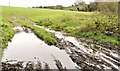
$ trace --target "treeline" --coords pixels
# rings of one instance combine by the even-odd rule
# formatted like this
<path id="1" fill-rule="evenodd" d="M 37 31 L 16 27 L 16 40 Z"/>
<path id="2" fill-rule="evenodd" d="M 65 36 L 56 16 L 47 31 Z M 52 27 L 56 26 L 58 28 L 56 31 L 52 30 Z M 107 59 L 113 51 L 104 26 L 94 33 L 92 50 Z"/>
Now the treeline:
<path id="1" fill-rule="evenodd" d="M 97 10 L 104 13 L 108 14 L 112 13 L 110 14 L 116 14 L 117 16 L 118 12 L 118 6 L 119 2 L 94 2 L 96 3 L 91 3 L 87 6 L 89 6 L 88 10 L 91 11 L 93 11 Z"/>
<path id="2" fill-rule="evenodd" d="M 61 6 L 63 5 L 51 6 L 43 6 L 31 7 L 34 8 L 41 8 L 54 9 L 66 10 L 77 11 L 83 11 L 87 12 L 98 11 L 106 13 L 109 13 L 107 12 L 114 14 L 118 14 L 118 5 L 120 2 L 91 2 L 90 4 L 86 4 L 86 3 L 82 1 L 83 2 L 75 3 L 74 4 L 74 5 L 67 7 Z"/>
<path id="3" fill-rule="evenodd" d="M 91 2 L 90 4 L 86 4 L 83 2 L 79 2 L 81 3 L 78 3 L 74 5 L 73 5 L 70 7 L 68 7 L 74 10 L 76 9 L 78 11 L 88 11 L 86 12 L 98 11 L 106 13 L 118 14 L 118 5 L 120 2 Z"/>
<path id="4" fill-rule="evenodd" d="M 43 6 L 31 7 L 34 8 L 40 8 L 53 9 L 57 9 L 64 10 L 65 8 L 65 7 L 61 5 L 56 5 L 58 6 Z"/>

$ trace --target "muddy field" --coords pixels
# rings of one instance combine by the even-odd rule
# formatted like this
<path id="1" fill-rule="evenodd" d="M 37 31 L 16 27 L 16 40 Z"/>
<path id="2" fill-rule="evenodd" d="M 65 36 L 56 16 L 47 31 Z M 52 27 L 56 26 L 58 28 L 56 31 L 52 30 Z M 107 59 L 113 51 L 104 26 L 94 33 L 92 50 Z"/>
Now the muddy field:
<path id="1" fill-rule="evenodd" d="M 120 57 L 117 52 L 116 49 L 108 49 L 99 45 L 93 43 L 89 41 L 85 41 L 87 40 L 82 38 L 77 39 L 73 37 L 69 36 L 65 36 L 62 34 L 68 34 L 63 32 L 58 32 L 39 26 L 37 27 L 43 28 L 53 34 L 57 37 L 56 40 L 57 41 L 55 45 L 53 46 L 49 46 L 35 36 L 31 29 L 24 30 L 25 27 L 21 28 L 22 27 L 18 27 L 12 28 L 15 30 L 16 34 L 13 38 L 12 40 L 13 41 L 8 44 L 8 48 L 4 50 L 1 66 L 2 71 L 44 71 L 51 71 L 55 69 L 59 71 L 68 71 L 71 69 L 78 71 L 82 70 L 83 71 L 98 71 L 107 70 L 111 70 L 115 71 L 119 69 L 120 63 Z M 31 43 L 35 43 L 34 45 Z"/>

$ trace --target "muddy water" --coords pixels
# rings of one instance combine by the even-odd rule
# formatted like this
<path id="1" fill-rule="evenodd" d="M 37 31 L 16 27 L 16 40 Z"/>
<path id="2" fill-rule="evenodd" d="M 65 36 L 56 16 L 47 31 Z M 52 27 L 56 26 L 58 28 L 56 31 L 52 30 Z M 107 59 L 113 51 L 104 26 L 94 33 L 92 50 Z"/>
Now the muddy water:
<path id="1" fill-rule="evenodd" d="M 101 69 L 101 67 L 104 69 L 119 69 L 120 65 L 120 61 L 118 60 L 120 60 L 120 56 L 118 55 L 117 51 L 107 49 L 98 45 L 92 43 L 88 44 L 84 42 L 80 41 L 73 37 L 67 36 L 63 36 L 63 34 L 67 34 L 62 32 L 57 32 L 41 26 L 39 26 L 37 27 L 43 28 L 48 31 L 55 34 L 55 36 L 59 38 L 60 39 L 65 39 L 63 40 L 68 41 L 74 44 L 77 48 L 73 48 L 73 47 L 67 50 L 70 52 L 72 52 L 71 49 L 78 52 L 82 53 L 83 55 L 86 54 L 84 55 L 88 54 L 90 57 L 94 58 L 92 59 L 97 58 L 99 62 L 100 60 L 102 64 L 98 65 L 100 64 L 96 65 L 96 67 L 97 67 Z M 94 63 L 93 65 L 94 61 L 93 59 L 93 62 L 89 62 L 88 60 L 88 63 L 86 64 L 90 65 L 95 66 Z M 94 47 L 97 46 L 97 48 Z M 77 63 L 79 61 L 78 59 Z M 89 60 L 89 58 L 87 59 Z M 102 50 L 103 49 L 105 50 Z M 103 62 L 105 63 L 102 63 Z"/>
<path id="2" fill-rule="evenodd" d="M 56 64 L 55 66 L 55 61 L 53 60 L 58 59 L 62 64 L 64 68 L 65 67 L 68 69 L 76 69 L 76 67 L 78 67 L 69 57 L 69 56 L 64 50 L 60 50 L 60 49 L 54 46 L 49 46 L 43 42 L 43 41 L 39 39 L 29 30 L 29 32 L 27 33 L 22 30 L 24 29 L 20 27 L 17 27 L 13 28 L 14 30 L 19 29 L 20 31 L 19 33 L 15 34 L 15 35 L 12 40 L 13 41 L 8 43 L 8 47 L 4 50 L 4 53 L 2 58 L 2 62 L 6 61 L 7 60 L 19 60 L 27 62 L 28 61 L 35 61 L 33 62 L 40 61 L 42 64 L 43 66 L 45 61 L 45 63 L 49 63 L 47 64 L 49 65 L 51 69 L 57 69 Z M 55 56 L 55 59 L 54 58 Z"/>
<path id="3" fill-rule="evenodd" d="M 60 60 L 61 64 L 62 62 L 63 67 L 66 67 L 68 69 L 76 69 L 76 67 L 82 68 L 86 68 L 88 69 L 92 67 L 94 69 L 98 69 L 96 70 L 103 69 L 118 69 L 119 65 L 120 67 L 120 61 L 119 63 L 120 57 L 117 53 L 117 51 L 107 49 L 98 45 L 91 43 L 84 42 L 80 40 L 70 36 L 63 36 L 63 34 L 67 34 L 62 32 L 57 32 L 41 26 L 37 26 L 44 29 L 54 34 L 55 34 L 56 37 L 60 39 L 59 40 L 57 43 L 58 45 L 53 46 L 49 46 L 39 39 L 28 29 L 29 30 L 27 34 L 25 31 L 24 33 L 23 28 L 19 27 L 12 28 L 15 30 L 18 29 L 20 30 L 19 33 L 16 34 L 12 40 L 12 42 L 9 42 L 7 49 L 5 49 L 4 54 L 2 60 L 3 62 L 7 60 L 5 59 L 11 60 L 15 60 L 30 61 L 35 61 L 33 62 L 40 61 L 44 66 L 44 63 L 48 63 L 51 69 L 57 69 L 56 65 L 55 64 L 55 59 Z M 64 50 L 59 50 L 62 48 Z"/>

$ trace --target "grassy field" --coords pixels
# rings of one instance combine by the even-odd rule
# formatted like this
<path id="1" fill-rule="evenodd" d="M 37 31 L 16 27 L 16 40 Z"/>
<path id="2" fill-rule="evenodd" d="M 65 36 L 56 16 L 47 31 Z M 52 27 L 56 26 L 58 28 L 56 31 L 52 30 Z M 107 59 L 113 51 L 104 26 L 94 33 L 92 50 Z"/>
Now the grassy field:
<path id="1" fill-rule="evenodd" d="M 45 41 L 45 42 L 49 44 L 53 44 L 55 42 L 55 38 L 50 36 L 52 36 L 52 34 L 48 32 L 47 32 L 44 30 L 37 27 L 32 26 L 32 23 L 30 21 L 37 23 L 37 25 L 43 26 L 48 28 L 52 28 L 52 29 L 66 32 L 70 33 L 75 36 L 87 36 L 89 38 L 93 38 L 100 41 L 100 42 L 104 42 L 111 43 L 117 46 L 118 45 L 120 44 L 120 41 L 118 37 L 120 37 L 119 35 L 120 31 L 118 28 L 117 23 L 117 17 L 112 15 L 113 16 L 107 16 L 103 15 L 98 12 L 82 12 L 72 11 L 58 10 L 44 9 L 26 8 L 14 7 L 2 6 L 2 19 L 3 23 L 1 24 L 2 30 L 2 36 L 0 38 L 2 38 L 1 40 L 2 44 L 2 48 L 6 47 L 8 42 L 14 35 L 14 30 L 13 32 L 12 27 L 17 26 L 23 25 L 28 27 L 34 29 L 34 33 L 41 39 Z"/>

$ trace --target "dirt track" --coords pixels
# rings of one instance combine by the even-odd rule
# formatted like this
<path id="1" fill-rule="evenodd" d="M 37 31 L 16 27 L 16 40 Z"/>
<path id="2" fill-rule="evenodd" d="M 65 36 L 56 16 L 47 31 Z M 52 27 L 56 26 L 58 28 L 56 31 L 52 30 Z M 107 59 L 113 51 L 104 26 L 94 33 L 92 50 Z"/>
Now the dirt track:
<path id="1" fill-rule="evenodd" d="M 83 70 L 96 71 L 100 71 L 104 70 L 108 68 L 115 70 L 119 69 L 116 67 L 119 66 L 120 66 L 119 56 L 118 58 L 112 55 L 113 54 L 109 53 L 115 50 L 103 49 L 106 51 L 101 50 L 104 48 L 102 47 L 101 47 L 92 43 L 82 42 L 79 44 L 80 46 L 77 46 L 77 45 L 73 43 L 62 38 L 57 38 L 56 41 L 57 41 L 55 45 L 53 45 L 57 47 L 61 50 L 65 50 L 66 52 L 72 60 L 73 62 L 77 64 L 80 68 L 77 68 L 76 66 L 76 70 L 82 69 Z M 46 61 L 44 64 L 44 67 L 41 66 L 41 62 L 39 61 L 36 63 L 35 63 L 31 61 L 29 61 L 23 65 L 24 63 L 24 61 L 6 60 L 6 62 L 2 62 L 1 65 L 2 63 L 1 67 L 2 65 L 2 71 L 23 71 L 21 70 L 30 71 L 39 71 L 43 70 L 46 71 L 50 71 L 51 67 L 50 69 L 49 63 L 48 65 Z M 59 70 L 62 71 L 67 71 L 67 69 L 61 64 L 60 60 L 59 60 L 55 58 L 54 57 L 56 65 Z M 79 47 L 81 46 L 85 48 L 87 51 L 87 52 L 81 49 L 83 48 Z M 50 33 L 53 33 L 55 35 L 57 34 L 52 32 Z M 12 64 L 11 63 L 11 62 L 16 62 Z M 78 43 L 80 42 L 78 41 L 77 41 Z M 89 50 L 93 49 L 92 50 L 92 51 Z M 116 51 L 115 53 L 117 53 Z M 111 62 L 113 63 L 110 63 Z"/>

